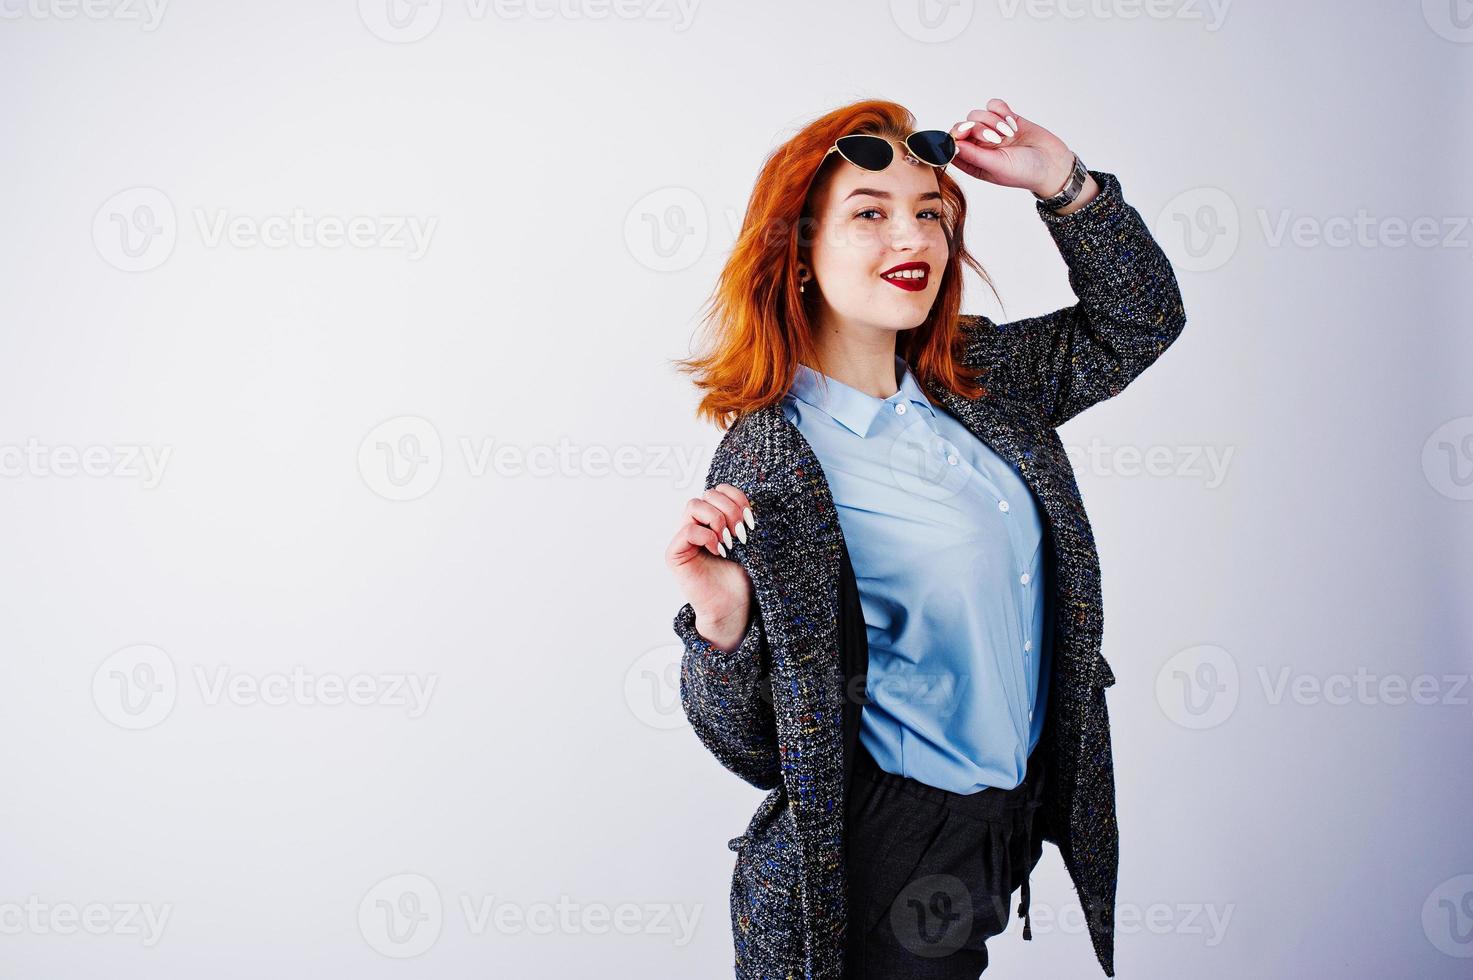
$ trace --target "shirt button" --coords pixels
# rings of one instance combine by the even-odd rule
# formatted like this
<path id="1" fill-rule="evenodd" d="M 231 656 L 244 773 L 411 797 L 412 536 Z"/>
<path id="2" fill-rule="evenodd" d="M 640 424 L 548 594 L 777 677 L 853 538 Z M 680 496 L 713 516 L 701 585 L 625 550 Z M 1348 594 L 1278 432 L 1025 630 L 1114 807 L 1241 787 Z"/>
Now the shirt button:
<path id="1" fill-rule="evenodd" d="M 1020 582 L 1025 585 L 1029 584 L 1030 579 L 1030 575 L 1025 572 L 1020 577 Z"/>
<path id="2" fill-rule="evenodd" d="M 1025 651 L 1030 651 L 1032 647 L 1031 639 L 1030 641 L 1025 641 L 1024 648 Z"/>
<path id="3" fill-rule="evenodd" d="M 1005 500 L 1001 500 L 998 504 L 999 510 L 1005 512 L 1009 511 L 1009 503 Z"/>
<path id="4" fill-rule="evenodd" d="M 907 406 L 903 403 L 896 403 L 895 407 L 897 414 L 904 415 L 907 410 Z"/>
<path id="5" fill-rule="evenodd" d="M 954 454 L 949 454 L 947 458 L 948 463 L 953 466 L 958 465 L 958 457 Z"/>

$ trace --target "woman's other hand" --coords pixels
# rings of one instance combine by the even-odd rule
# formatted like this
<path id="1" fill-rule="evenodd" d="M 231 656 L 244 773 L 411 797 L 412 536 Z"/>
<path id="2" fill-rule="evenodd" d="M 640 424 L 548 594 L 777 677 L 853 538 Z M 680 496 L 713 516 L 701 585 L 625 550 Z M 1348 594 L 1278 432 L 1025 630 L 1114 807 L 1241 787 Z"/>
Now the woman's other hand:
<path id="1" fill-rule="evenodd" d="M 728 652 L 736 648 L 747 631 L 754 600 L 754 589 L 744 566 L 728 557 L 732 545 L 745 544 L 749 530 L 755 526 L 756 516 L 746 495 L 734 485 L 722 483 L 687 501 L 676 532 L 666 552 L 666 563 L 676 578 L 681 591 L 696 613 L 696 630 L 712 644 Z"/>
<path id="2" fill-rule="evenodd" d="M 949 130 L 958 145 L 958 152 L 951 165 L 974 177 L 1001 186 L 1025 188 L 1044 198 L 1054 195 L 1062 189 L 1072 170 L 1074 154 L 1064 142 L 1045 128 L 1019 115 L 1002 99 L 988 100 L 985 108 L 970 111 L 964 120 Z"/>

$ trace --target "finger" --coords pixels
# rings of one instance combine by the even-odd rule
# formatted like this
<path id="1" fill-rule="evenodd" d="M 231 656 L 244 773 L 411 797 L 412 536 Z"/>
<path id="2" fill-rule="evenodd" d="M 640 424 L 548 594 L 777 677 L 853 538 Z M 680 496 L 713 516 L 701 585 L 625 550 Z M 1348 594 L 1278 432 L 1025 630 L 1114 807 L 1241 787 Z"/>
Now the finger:
<path id="1" fill-rule="evenodd" d="M 1016 132 L 1021 128 L 1020 119 L 1008 103 L 1001 99 L 991 99 L 983 106 L 983 111 L 989 112 L 997 116 L 1000 122 Z"/>
<path id="2" fill-rule="evenodd" d="M 724 559 L 726 554 L 719 535 L 709 527 L 693 521 L 682 524 L 669 550 L 669 558 L 676 562 L 681 562 L 687 552 L 704 550 Z"/>
<path id="3" fill-rule="evenodd" d="M 720 542 L 728 552 L 737 540 L 733 535 L 731 529 L 734 520 L 741 520 L 708 498 L 714 496 L 718 501 L 725 501 L 727 508 L 734 508 L 735 504 L 723 495 L 708 490 L 703 498 L 691 498 L 687 503 L 686 513 L 691 522 L 708 527 L 714 534 L 714 540 Z M 721 557 L 726 557 L 722 549 L 711 547 L 711 552 Z"/>
<path id="4" fill-rule="evenodd" d="M 968 120 L 954 127 L 952 133 L 960 145 L 966 142 L 972 142 L 978 145 L 994 147 L 1010 144 L 1016 137 L 1016 129 L 1009 125 L 1003 117 L 994 112 L 983 110 L 974 110 L 968 114 Z"/>
<path id="5" fill-rule="evenodd" d="M 705 491 L 702 498 L 722 511 L 729 530 L 723 535 L 724 540 L 734 533 L 741 543 L 746 544 L 748 528 L 743 513 L 745 505 L 738 502 L 738 497 L 745 498 L 741 491 L 729 485 L 723 490 L 720 484 Z M 725 540 L 728 549 L 732 548 L 732 540 Z"/>
<path id="6" fill-rule="evenodd" d="M 746 493 L 739 488 L 727 483 L 715 484 L 712 490 L 720 491 L 737 502 L 743 519 L 748 529 L 755 529 L 756 517 L 755 508 Z"/>
<path id="7" fill-rule="evenodd" d="M 953 165 L 979 179 L 987 179 L 993 165 L 997 162 L 996 147 L 986 144 L 969 141 L 958 141 L 958 152 L 953 161 Z"/>
<path id="8" fill-rule="evenodd" d="M 985 137 L 983 127 L 989 128 L 1002 138 L 1001 142 L 1007 142 L 1016 136 L 1021 127 L 1016 115 L 1004 101 L 999 99 L 991 99 L 985 108 L 971 111 L 966 120 L 980 125 L 969 128 L 968 136 L 974 135 L 983 142 L 998 145 L 989 138 Z"/>

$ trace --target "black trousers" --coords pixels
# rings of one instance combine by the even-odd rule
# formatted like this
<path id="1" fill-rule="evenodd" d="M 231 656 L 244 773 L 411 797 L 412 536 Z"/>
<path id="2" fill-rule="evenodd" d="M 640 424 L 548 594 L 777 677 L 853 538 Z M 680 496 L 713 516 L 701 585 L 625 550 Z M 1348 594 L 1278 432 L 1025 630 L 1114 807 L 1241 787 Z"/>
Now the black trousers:
<path id="1" fill-rule="evenodd" d="M 1032 753 L 1024 782 L 1012 790 L 990 788 L 964 796 L 883 771 L 860 741 L 856 743 L 853 779 L 846 803 L 846 867 L 849 886 L 849 916 L 845 980 L 976 980 L 989 963 L 985 941 L 1006 929 L 1012 892 L 1021 886 L 1025 938 L 1032 938 L 1027 913 L 1029 875 L 1041 855 L 1042 841 L 1033 831 L 1044 780 L 1042 752 Z"/>

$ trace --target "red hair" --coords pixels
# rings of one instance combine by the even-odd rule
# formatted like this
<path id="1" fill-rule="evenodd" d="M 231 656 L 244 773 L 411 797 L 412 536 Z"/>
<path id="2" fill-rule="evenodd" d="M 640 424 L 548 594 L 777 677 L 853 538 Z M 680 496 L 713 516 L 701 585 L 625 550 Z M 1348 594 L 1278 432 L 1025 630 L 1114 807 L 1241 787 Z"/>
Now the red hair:
<path id="1" fill-rule="evenodd" d="M 814 120 L 771 153 L 763 165 L 747 206 L 739 237 L 720 274 L 703 322 L 714 332 L 715 347 L 706 354 L 676 361 L 678 370 L 694 375 L 694 384 L 704 392 L 696 414 L 726 429 L 735 416 L 778 402 L 788 390 L 799 362 L 819 363 L 812 337 L 812 304 L 818 292 L 800 292 L 796 268 L 816 225 L 812 205 L 821 198 L 841 156 L 826 153 L 839 136 L 866 132 L 901 141 L 917 128 L 912 114 L 896 102 L 867 99 L 836 109 Z M 925 322 L 898 334 L 897 351 L 923 385 L 931 381 L 969 399 L 983 396 L 988 391 L 978 383 L 979 374 L 960 364 L 960 313 L 963 263 L 975 270 L 996 296 L 990 277 L 962 243 L 967 204 L 959 184 L 942 168 L 937 171 L 943 228 L 949 250 L 938 296 Z"/>

